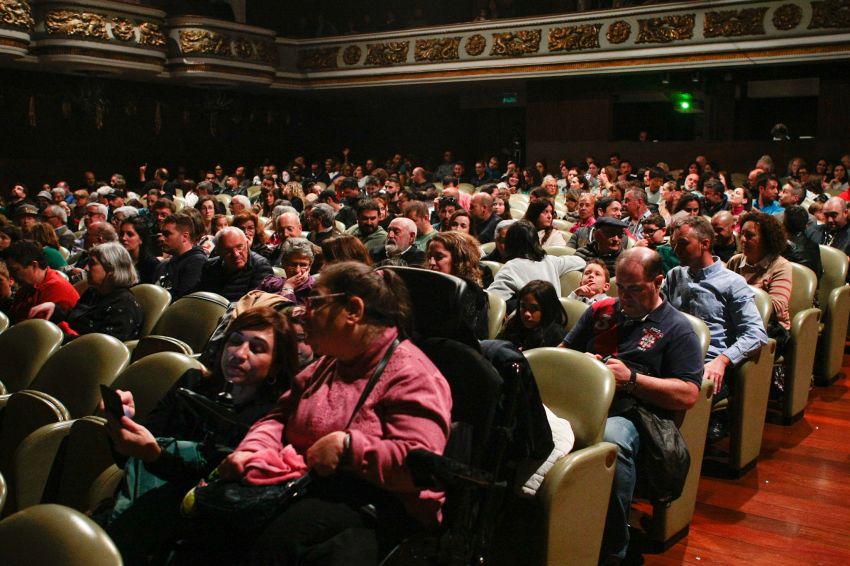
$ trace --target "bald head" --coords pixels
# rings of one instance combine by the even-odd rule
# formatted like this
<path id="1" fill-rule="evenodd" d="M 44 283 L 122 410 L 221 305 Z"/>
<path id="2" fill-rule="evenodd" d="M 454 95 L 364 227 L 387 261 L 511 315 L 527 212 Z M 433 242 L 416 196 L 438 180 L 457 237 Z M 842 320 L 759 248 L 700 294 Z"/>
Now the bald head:
<path id="1" fill-rule="evenodd" d="M 302 231 L 301 223 L 298 214 L 290 212 L 285 212 L 278 217 L 276 228 L 282 242 L 291 237 L 301 237 Z"/>
<path id="2" fill-rule="evenodd" d="M 839 197 L 832 197 L 824 204 L 823 212 L 825 219 L 825 224 L 828 231 L 835 231 L 841 229 L 847 224 L 848 218 L 847 203 Z"/>
<path id="3" fill-rule="evenodd" d="M 663 274 L 661 259 L 658 253 L 650 247 L 636 246 L 625 250 L 620 255 L 616 264 L 616 271 L 618 278 L 622 267 L 626 264 L 635 264 L 641 266 L 640 270 L 643 276 L 643 281 L 649 281 Z"/>
<path id="4" fill-rule="evenodd" d="M 481 221 L 487 221 L 492 215 L 492 205 L 493 201 L 491 196 L 486 193 L 477 193 L 472 198 L 469 211 L 471 216 Z"/>

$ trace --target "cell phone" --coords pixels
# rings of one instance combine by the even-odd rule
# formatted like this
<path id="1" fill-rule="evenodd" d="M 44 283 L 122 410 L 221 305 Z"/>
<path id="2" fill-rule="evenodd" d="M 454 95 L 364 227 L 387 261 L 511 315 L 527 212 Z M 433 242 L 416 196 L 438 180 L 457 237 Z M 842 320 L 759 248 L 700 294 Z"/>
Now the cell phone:
<path id="1" fill-rule="evenodd" d="M 101 384 L 100 387 L 102 398 L 104 402 L 105 411 L 119 420 L 124 416 L 125 416 L 124 407 L 120 397 L 116 391 L 106 386 Z"/>

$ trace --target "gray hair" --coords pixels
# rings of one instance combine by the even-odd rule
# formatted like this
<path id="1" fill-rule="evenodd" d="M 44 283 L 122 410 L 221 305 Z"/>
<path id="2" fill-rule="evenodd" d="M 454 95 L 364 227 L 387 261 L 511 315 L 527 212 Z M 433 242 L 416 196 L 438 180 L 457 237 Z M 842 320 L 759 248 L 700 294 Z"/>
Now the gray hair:
<path id="1" fill-rule="evenodd" d="M 197 182 L 196 188 L 199 189 L 204 189 L 210 192 L 210 193 L 214 192 L 214 188 L 212 183 L 207 181 L 202 181 L 198 183 Z"/>
<path id="2" fill-rule="evenodd" d="M 65 194 L 66 194 L 64 189 L 57 187 L 50 190 L 51 194 L 55 195 L 58 194 L 62 195 L 64 199 Z"/>
<path id="3" fill-rule="evenodd" d="M 709 220 L 703 216 L 692 216 L 688 215 L 679 221 L 674 229 L 679 229 L 683 226 L 689 226 L 696 237 L 700 240 L 708 239 L 710 244 L 713 244 L 715 236 L 714 232 Z"/>
<path id="4" fill-rule="evenodd" d="M 123 207 L 116 208 L 113 212 L 113 216 L 119 214 L 123 214 L 125 219 L 131 218 L 138 215 L 140 211 L 136 207 L 130 206 L 121 206 Z"/>
<path id="5" fill-rule="evenodd" d="M 108 274 L 108 279 L 115 288 L 127 288 L 135 285 L 138 281 L 138 275 L 132 259 L 128 251 L 120 244 L 116 242 L 110 242 L 108 243 L 103 243 L 93 247 L 90 251 L 90 256 L 95 258 L 103 267 Z"/>
<path id="6" fill-rule="evenodd" d="M 289 238 L 280 246 L 281 254 L 281 259 L 285 259 L 292 255 L 297 255 L 307 257 L 312 262 L 314 258 L 313 248 L 311 243 L 306 238 Z"/>
<path id="7" fill-rule="evenodd" d="M 51 205 L 46 208 L 47 212 L 54 215 L 61 220 L 64 225 L 67 221 L 67 214 L 61 206 L 57 205 Z"/>
<path id="8" fill-rule="evenodd" d="M 240 235 L 243 240 L 247 243 L 247 237 L 244 231 L 237 227 L 233 226 L 227 226 L 220 229 L 215 235 L 214 239 L 216 248 L 220 241 L 225 235 L 230 234 L 236 234 Z"/>
<path id="9" fill-rule="evenodd" d="M 104 243 L 113 242 L 117 242 L 118 236 L 114 227 L 109 223 L 105 221 L 92 223 L 89 227 L 88 230 L 102 239 Z"/>
<path id="10" fill-rule="evenodd" d="M 502 230 L 508 229 L 517 220 L 513 219 L 506 219 L 508 220 L 503 220 L 499 222 L 496 226 L 495 231 L 496 234 Z"/>
<path id="11" fill-rule="evenodd" d="M 251 205 L 250 201 L 248 197 L 243 195 L 237 195 L 232 197 L 231 202 L 231 207 L 233 202 L 238 202 L 243 204 L 246 210 L 251 211 Z"/>
<path id="12" fill-rule="evenodd" d="M 312 207 L 311 213 L 314 217 L 321 221 L 322 225 L 331 227 L 334 226 L 335 218 L 335 211 L 331 206 L 325 203 L 319 203 Z"/>
<path id="13" fill-rule="evenodd" d="M 108 214 L 108 210 L 107 206 L 97 202 L 93 202 L 86 204 L 86 210 L 93 208 L 97 208 L 97 213 L 103 215 L 105 219 Z"/>

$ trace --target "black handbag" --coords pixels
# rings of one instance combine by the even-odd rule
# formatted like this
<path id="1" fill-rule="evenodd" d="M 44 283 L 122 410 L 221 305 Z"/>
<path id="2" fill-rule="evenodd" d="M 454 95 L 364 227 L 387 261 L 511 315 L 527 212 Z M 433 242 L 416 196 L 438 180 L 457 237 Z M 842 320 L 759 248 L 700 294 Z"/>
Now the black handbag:
<path id="1" fill-rule="evenodd" d="M 624 416 L 631 420 L 640 435 L 640 446 L 637 463 L 637 492 L 655 503 L 670 503 L 680 496 L 687 478 L 690 465 L 690 454 L 683 437 L 673 421 L 659 416 L 641 404 L 636 403 Z"/>
<path id="2" fill-rule="evenodd" d="M 212 479 L 209 483 L 203 482 L 191 490 L 183 500 L 182 511 L 184 515 L 204 521 L 221 522 L 225 521 L 229 525 L 243 531 L 255 531 L 269 522 L 292 501 L 306 493 L 313 478 L 311 471 L 303 476 L 277 485 L 247 485 L 240 482 L 223 481 L 219 479 Z M 392 354 L 400 343 L 395 339 L 381 360 L 367 383 L 344 429 L 348 429 L 385 368 Z"/>

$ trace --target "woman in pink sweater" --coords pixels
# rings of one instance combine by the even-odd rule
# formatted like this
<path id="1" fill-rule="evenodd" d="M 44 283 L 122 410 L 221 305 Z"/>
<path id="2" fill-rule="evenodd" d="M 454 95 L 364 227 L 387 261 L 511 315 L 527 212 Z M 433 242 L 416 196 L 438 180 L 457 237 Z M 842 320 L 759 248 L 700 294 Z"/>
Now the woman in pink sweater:
<path id="1" fill-rule="evenodd" d="M 262 559 L 307 559 L 308 563 L 335 563 L 342 556 L 374 562 L 387 545 L 420 526 L 438 525 L 443 494 L 417 490 L 404 463 L 409 451 L 420 448 L 441 453 L 446 443 L 451 417 L 451 391 L 440 371 L 405 336 L 410 310 L 407 292 L 402 281 L 391 271 L 372 269 L 356 262 L 345 262 L 328 267 L 307 299 L 304 323 L 308 342 L 321 357 L 297 376 L 291 390 L 282 397 L 274 411 L 254 425 L 236 451 L 218 468 L 223 479 L 239 480 L 256 477 L 252 470 L 269 470 L 265 456 L 291 445 L 317 477 L 305 498 L 295 501 L 262 532 L 250 549 Z M 354 410 L 368 382 L 386 356 L 388 362 L 359 410 Z M 376 507 L 377 519 L 361 511 L 369 503 Z"/>

